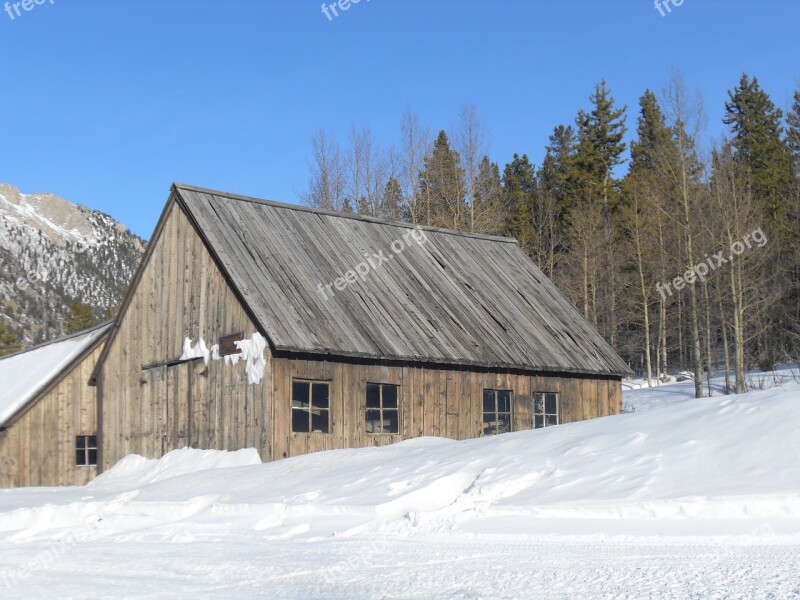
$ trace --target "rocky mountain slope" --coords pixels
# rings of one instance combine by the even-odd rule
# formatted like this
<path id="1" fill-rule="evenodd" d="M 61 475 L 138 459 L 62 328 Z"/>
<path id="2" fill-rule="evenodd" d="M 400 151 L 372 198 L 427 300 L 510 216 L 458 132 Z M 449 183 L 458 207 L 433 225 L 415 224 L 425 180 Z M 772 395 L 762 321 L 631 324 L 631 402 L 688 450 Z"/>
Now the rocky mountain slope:
<path id="1" fill-rule="evenodd" d="M 0 321 L 20 336 L 25 346 L 57 337 L 63 333 L 64 318 L 74 300 L 90 305 L 99 319 L 113 311 L 120 301 L 123 288 L 129 283 L 143 253 L 145 243 L 108 215 L 67 201 L 52 194 L 23 194 L 10 184 L 0 184 Z"/>

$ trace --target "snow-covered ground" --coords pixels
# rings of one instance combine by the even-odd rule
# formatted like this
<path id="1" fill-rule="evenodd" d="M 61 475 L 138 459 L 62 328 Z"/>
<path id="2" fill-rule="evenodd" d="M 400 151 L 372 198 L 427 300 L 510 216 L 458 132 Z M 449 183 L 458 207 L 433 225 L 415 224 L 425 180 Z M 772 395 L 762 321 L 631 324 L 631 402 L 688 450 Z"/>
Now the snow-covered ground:
<path id="1" fill-rule="evenodd" d="M 800 598 L 800 386 L 787 371 L 761 391 L 695 400 L 691 381 L 648 390 L 629 383 L 623 397 L 628 414 L 591 421 L 464 442 L 426 437 L 383 448 L 334 451 L 261 465 L 256 452 L 175 451 L 159 462 L 131 456 L 84 488 L 0 490 L 0 598 L 415 598 Z"/>

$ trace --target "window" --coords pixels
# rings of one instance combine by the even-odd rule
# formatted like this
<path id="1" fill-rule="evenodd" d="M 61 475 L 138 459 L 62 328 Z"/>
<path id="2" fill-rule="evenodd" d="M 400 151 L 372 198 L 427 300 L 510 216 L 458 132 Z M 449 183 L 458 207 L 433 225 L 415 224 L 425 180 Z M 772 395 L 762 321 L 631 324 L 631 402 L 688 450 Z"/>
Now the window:
<path id="1" fill-rule="evenodd" d="M 292 386 L 292 431 L 300 433 L 316 432 L 323 433 L 329 433 L 329 382 L 294 380 Z"/>
<path id="2" fill-rule="evenodd" d="M 399 434 L 398 402 L 399 386 L 387 384 L 381 384 L 367 383 L 366 396 L 366 433 L 371 434 Z"/>
<path id="3" fill-rule="evenodd" d="M 97 464 L 98 453 L 97 444 L 97 435 L 92 435 L 88 436 L 76 436 L 76 466 L 96 466 Z"/>
<path id="4" fill-rule="evenodd" d="M 511 391 L 505 390 L 495 390 L 485 389 L 483 395 L 483 435 L 492 435 L 504 433 L 511 431 Z"/>
<path id="5" fill-rule="evenodd" d="M 220 337 L 218 343 L 218 352 L 221 357 L 238 354 L 241 353 L 235 342 L 244 341 L 244 333 L 241 332 Z"/>
<path id="6" fill-rule="evenodd" d="M 559 410 L 558 393 L 552 393 L 538 392 L 533 394 L 533 409 L 534 429 L 542 428 L 557 425 L 559 424 Z"/>

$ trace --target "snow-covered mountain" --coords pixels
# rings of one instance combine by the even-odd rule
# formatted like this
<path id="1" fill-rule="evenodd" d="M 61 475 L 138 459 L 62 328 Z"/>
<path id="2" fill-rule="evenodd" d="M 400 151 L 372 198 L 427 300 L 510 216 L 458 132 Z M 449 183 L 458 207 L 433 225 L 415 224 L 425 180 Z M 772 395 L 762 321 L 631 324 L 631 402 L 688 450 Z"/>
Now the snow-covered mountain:
<path id="1" fill-rule="evenodd" d="M 0 184 L 0 319 L 12 330 L 18 333 L 27 345 L 56 337 L 62 333 L 64 317 L 71 302 L 75 299 L 92 306 L 99 318 L 119 303 L 122 289 L 129 283 L 144 250 L 144 242 L 108 215 L 67 201 L 52 194 L 24 194 L 10 184 Z"/>

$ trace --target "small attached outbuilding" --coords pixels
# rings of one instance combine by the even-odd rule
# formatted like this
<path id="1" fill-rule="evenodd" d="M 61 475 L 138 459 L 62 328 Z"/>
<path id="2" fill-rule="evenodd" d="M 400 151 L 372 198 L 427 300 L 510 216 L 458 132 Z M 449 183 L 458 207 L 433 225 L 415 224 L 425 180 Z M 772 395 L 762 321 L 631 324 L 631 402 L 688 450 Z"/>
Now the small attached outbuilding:
<path id="1" fill-rule="evenodd" d="M 266 461 L 328 449 L 382 445 L 417 436 L 442 436 L 465 439 L 617 414 L 621 411 L 621 379 L 630 369 L 523 252 L 515 240 L 411 225 L 318 210 L 175 184 L 94 372 L 100 410 L 98 429 L 101 471 L 131 452 L 155 458 L 178 447 L 231 450 L 254 446 Z"/>
<path id="2" fill-rule="evenodd" d="M 0 487 L 82 485 L 96 476 L 98 456 L 96 388 L 87 385 L 110 327 L 108 323 L 3 358 L 0 362 Z"/>

